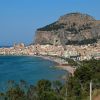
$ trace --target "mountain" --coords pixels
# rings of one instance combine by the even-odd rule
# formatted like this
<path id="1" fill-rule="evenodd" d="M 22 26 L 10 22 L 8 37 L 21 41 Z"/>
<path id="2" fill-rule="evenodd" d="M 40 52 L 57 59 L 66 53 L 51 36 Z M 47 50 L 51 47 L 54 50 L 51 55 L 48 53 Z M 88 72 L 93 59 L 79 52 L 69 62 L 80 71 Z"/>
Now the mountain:
<path id="1" fill-rule="evenodd" d="M 98 20 L 96 20 L 91 16 L 87 14 L 77 13 L 70 13 L 60 17 L 57 21 L 51 24 L 45 26 L 41 28 L 37 29 L 36 34 L 35 40 L 35 44 L 46 44 L 57 45 L 78 44 L 91 44 L 97 42 L 98 39 L 100 39 L 100 21 Z"/>

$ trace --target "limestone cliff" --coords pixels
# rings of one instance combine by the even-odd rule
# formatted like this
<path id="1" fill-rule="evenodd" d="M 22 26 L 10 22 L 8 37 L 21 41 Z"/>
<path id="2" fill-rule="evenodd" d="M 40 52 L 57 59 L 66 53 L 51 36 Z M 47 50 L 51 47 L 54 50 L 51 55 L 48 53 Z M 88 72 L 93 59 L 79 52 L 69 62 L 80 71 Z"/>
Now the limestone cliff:
<path id="1" fill-rule="evenodd" d="M 61 45 L 74 44 L 85 44 L 97 42 L 97 41 L 100 37 L 100 21 L 96 20 L 92 17 L 90 15 L 78 13 L 71 13 L 60 17 L 57 21 L 51 24 L 41 28 L 37 29 L 36 33 L 35 42 L 37 44 L 53 44 L 58 45 L 63 44 Z"/>

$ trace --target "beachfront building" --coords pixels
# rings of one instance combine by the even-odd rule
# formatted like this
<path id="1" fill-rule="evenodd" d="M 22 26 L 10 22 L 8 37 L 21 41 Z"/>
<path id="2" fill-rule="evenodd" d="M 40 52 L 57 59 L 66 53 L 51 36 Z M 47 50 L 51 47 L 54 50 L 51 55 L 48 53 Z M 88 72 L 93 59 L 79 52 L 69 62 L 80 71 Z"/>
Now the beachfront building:
<path id="1" fill-rule="evenodd" d="M 76 51 L 72 51 L 66 50 L 68 51 L 64 51 L 63 56 L 65 58 L 67 58 L 75 60 L 80 60 L 80 56 L 78 52 Z"/>
<path id="2" fill-rule="evenodd" d="M 92 57 L 95 59 L 100 59 L 100 53 L 96 53 L 92 54 Z"/>

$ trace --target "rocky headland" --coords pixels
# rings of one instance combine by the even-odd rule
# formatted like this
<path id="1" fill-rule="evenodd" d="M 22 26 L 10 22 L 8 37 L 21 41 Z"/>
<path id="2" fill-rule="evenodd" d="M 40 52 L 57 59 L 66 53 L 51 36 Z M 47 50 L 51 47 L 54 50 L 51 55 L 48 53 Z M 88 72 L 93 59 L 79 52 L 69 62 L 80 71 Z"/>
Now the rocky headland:
<path id="1" fill-rule="evenodd" d="M 99 38 L 100 40 L 100 20 L 97 20 L 95 19 L 91 16 L 87 14 L 77 13 L 70 13 L 68 14 L 67 14 L 63 16 L 61 16 L 58 20 L 51 24 L 45 26 L 41 28 L 37 29 L 36 33 L 35 44 L 39 44 L 43 45 L 47 44 L 54 45 L 73 45 L 71 44 L 76 45 L 76 44 L 79 45 L 90 44 L 94 43 L 98 41 Z"/>

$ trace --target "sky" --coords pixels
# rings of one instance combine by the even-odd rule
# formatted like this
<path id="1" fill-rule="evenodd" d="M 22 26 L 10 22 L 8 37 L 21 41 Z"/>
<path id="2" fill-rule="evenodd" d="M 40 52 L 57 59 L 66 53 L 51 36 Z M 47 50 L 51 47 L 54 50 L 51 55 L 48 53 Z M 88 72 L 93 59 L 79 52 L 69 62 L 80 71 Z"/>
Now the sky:
<path id="1" fill-rule="evenodd" d="M 100 0 L 0 0 L 0 45 L 5 46 L 9 45 L 13 45 L 15 43 L 19 43 L 24 42 L 22 43 L 28 44 L 32 43 L 34 40 L 36 29 L 42 27 L 51 23 L 57 20 L 58 20 L 59 17 L 65 14 L 75 12 L 79 12 L 88 14 L 94 17 L 95 19 L 100 20 Z"/>

